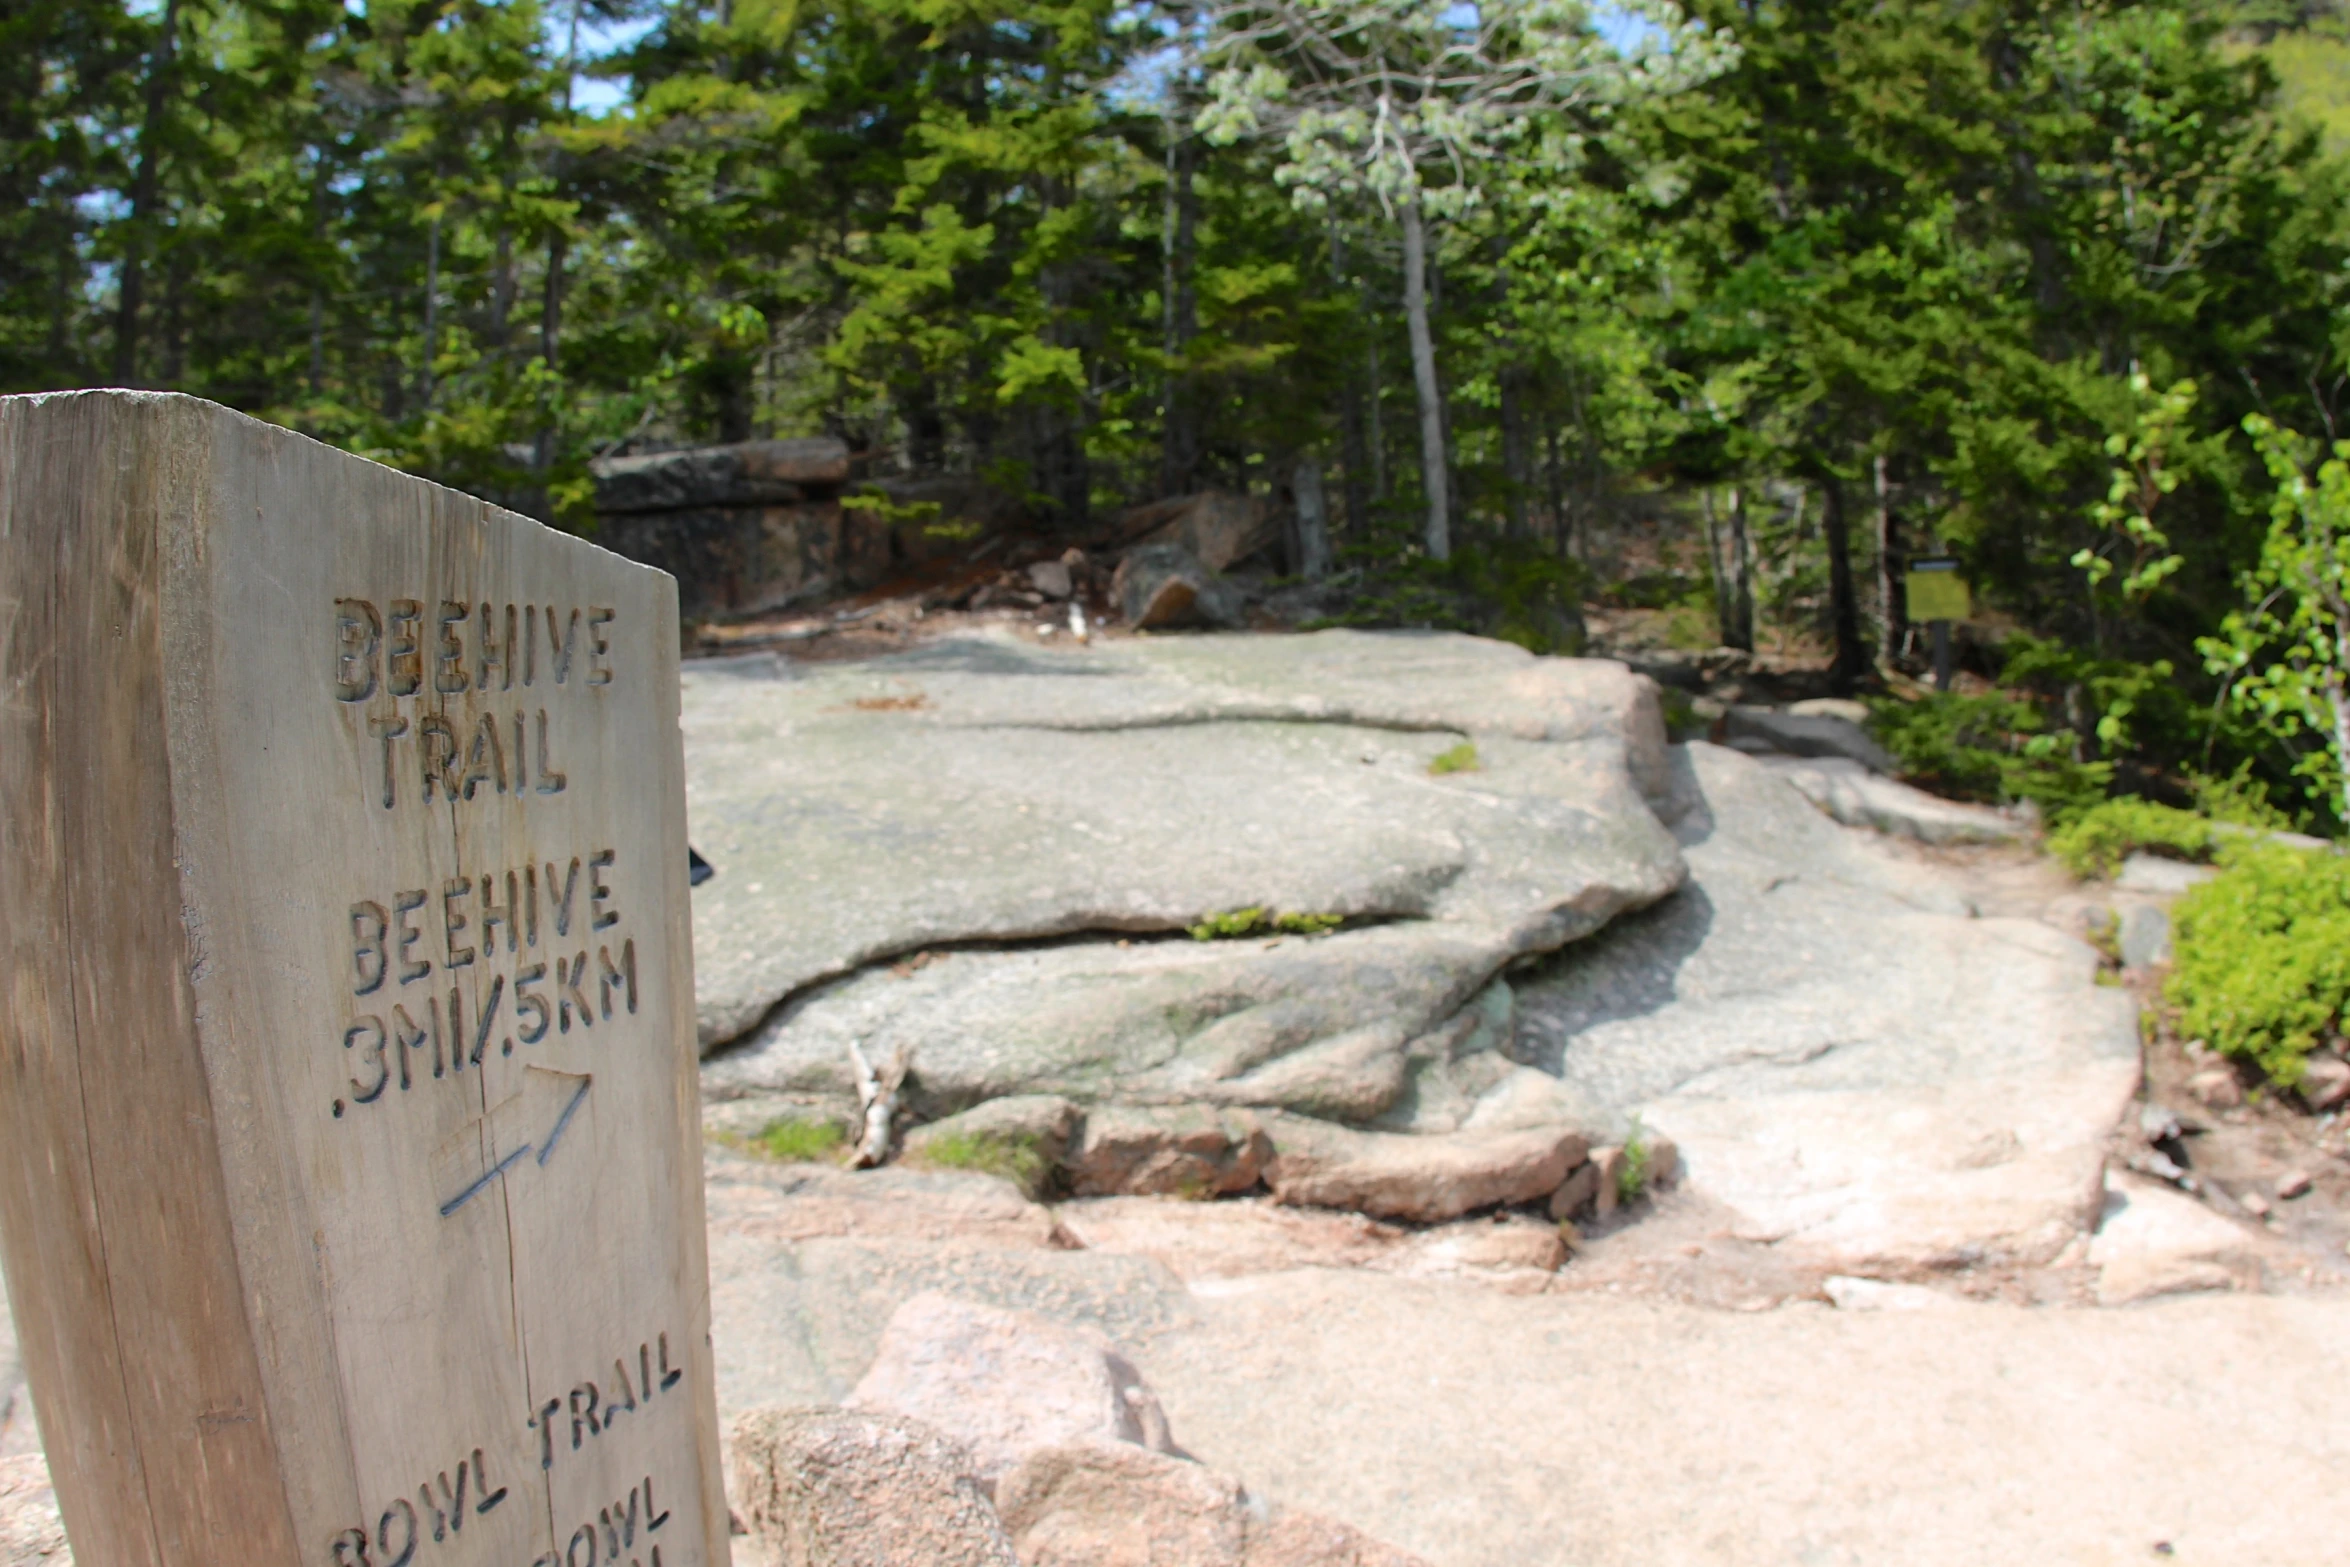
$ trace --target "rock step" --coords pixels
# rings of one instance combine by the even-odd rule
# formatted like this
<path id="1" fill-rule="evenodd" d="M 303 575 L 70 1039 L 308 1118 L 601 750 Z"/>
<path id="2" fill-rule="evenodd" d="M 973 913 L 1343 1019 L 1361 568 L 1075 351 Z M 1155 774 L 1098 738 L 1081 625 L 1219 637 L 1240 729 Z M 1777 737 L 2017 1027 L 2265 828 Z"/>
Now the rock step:
<path id="1" fill-rule="evenodd" d="M 1413 1224 L 1440 1224 L 1480 1210 L 1545 1203 L 1555 1219 L 1612 1214 L 1626 1189 L 1667 1186 L 1678 1176 L 1678 1152 L 1667 1138 L 1645 1138 L 1634 1155 L 1620 1145 L 1595 1149 L 1585 1134 L 1562 1126 L 1417 1134 L 1362 1129 L 1283 1113 L 1189 1105 L 1084 1107 L 1055 1095 L 1021 1095 L 995 1100 L 908 1132 L 901 1157 L 910 1165 L 970 1168 L 1009 1177 L 1033 1197 L 1054 1186 L 1077 1198 L 1124 1196 L 1224 1197 L 1266 1187 L 1278 1205 L 1341 1210 Z"/>

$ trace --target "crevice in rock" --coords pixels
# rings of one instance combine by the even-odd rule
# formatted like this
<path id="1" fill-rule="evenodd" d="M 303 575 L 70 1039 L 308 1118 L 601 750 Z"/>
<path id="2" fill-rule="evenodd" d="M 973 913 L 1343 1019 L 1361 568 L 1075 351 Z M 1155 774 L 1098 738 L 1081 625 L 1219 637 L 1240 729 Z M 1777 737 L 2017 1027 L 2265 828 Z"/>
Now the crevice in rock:
<path id="1" fill-rule="evenodd" d="M 1229 910 L 1202 912 L 1180 922 L 1140 921 L 1129 924 L 1091 914 L 1085 924 L 1065 929 L 990 937 L 963 937 L 915 941 L 888 948 L 849 966 L 817 975 L 783 993 L 748 1027 L 701 1057 L 705 1066 L 733 1056 L 762 1035 L 792 1006 L 829 988 L 848 984 L 874 972 L 905 970 L 903 977 L 945 956 L 968 954 L 1018 954 L 1089 946 L 1166 945 L 1205 946 L 1221 940 L 1237 946 L 1323 940 L 1382 927 L 1430 922 L 1434 916 L 1418 912 L 1384 911 L 1345 915 L 1339 927 L 1313 934 L 1276 929 L 1204 941 L 1190 934 L 1191 928 Z"/>
<path id="2" fill-rule="evenodd" d="M 1471 740 L 1482 734 L 1567 744 L 1577 737 L 1533 736 L 1499 726 L 1467 726 L 1457 722 L 1417 721 L 1321 711 L 1267 709 L 1203 713 L 1174 713 L 1162 715 L 1134 715 L 1098 720 L 1075 719 L 1050 722 L 988 720 L 940 725 L 966 732 L 1120 733 L 1156 729 L 1184 729 L 1219 724 L 1289 724 L 1362 729 L 1385 733 L 1452 735 Z"/>

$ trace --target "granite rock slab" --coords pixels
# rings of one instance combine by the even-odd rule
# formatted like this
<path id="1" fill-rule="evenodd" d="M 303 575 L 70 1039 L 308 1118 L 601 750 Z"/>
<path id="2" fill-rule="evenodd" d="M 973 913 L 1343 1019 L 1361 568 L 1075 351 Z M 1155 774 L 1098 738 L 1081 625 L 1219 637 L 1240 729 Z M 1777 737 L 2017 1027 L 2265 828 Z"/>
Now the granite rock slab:
<path id="1" fill-rule="evenodd" d="M 1308 635 L 1137 639 L 1057 650 L 983 636 L 942 640 L 875 662 L 794 667 L 766 656 L 689 667 L 683 709 L 693 841 L 719 872 L 694 893 L 698 1032 L 705 1053 L 757 1032 L 709 1085 L 723 1098 L 845 1068 L 843 1030 L 915 1035 L 923 1080 L 969 1102 L 1006 1091 L 1157 1088 L 1179 1096 L 1305 1055 L 1312 1090 L 1242 1093 L 1240 1099 L 1347 1113 L 1375 1098 L 1361 1063 L 1444 1021 L 1508 962 L 1579 938 L 1680 885 L 1682 857 L 1650 807 L 1664 786 L 1664 737 L 1652 686 L 1613 663 L 1535 657 L 1511 646 L 1451 635 L 1327 632 Z M 1210 914 L 1248 908 L 1345 917 L 1350 928 L 1315 943 L 1164 941 Z M 1084 1014 L 1050 1029 L 1049 1061 L 1005 1026 L 1054 1006 Z M 958 952 L 901 980 L 891 964 L 932 948 L 985 944 Z M 1432 775 L 1429 764 L 1467 741 L 1474 768 Z"/>
<path id="2" fill-rule="evenodd" d="M 1678 752 L 1679 829 L 1693 877 L 1681 894 L 1516 978 L 1517 1052 L 1626 1126 L 1633 1117 L 1678 1143 L 1686 1187 L 1730 1210 L 1736 1234 L 1845 1272 L 1890 1274 L 1979 1263 L 2045 1263 L 2097 1224 L 2106 1141 L 2139 1082 L 2135 1009 L 2126 992 L 2096 984 L 2097 952 L 2036 920 L 1977 917 L 1958 880 L 1924 859 L 1831 823 L 1770 767 L 1722 748 L 1696 743 Z"/>

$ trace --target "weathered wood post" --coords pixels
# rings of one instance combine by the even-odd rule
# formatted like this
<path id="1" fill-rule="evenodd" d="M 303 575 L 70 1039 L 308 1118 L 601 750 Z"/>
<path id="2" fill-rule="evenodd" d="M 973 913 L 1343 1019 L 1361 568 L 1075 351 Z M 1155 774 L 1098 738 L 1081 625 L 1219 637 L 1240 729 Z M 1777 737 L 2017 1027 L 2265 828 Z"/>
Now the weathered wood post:
<path id="1" fill-rule="evenodd" d="M 708 1330 L 672 580 L 491 506 L 186 396 L 93 391 L 0 399 L 0 1218 L 9 1288 L 58 1499 L 82 1567 L 704 1567 L 729 1561 Z"/>

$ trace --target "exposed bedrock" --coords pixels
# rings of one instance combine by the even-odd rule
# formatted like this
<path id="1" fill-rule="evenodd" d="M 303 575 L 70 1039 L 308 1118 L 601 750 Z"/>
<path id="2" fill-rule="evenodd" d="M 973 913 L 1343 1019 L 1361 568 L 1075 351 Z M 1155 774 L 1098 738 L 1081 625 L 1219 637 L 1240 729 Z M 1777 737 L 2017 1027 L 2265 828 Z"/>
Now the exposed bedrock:
<path id="1" fill-rule="evenodd" d="M 1827 820 L 1770 768 L 1726 749 L 1695 743 L 1672 753 L 1678 806 L 1669 808 L 1693 872 L 1681 894 L 1547 961 L 1515 984 L 1518 1053 L 1586 1102 L 1672 1137 L 1683 1156 L 1690 1193 L 1723 1206 L 1723 1232 L 1846 1271 L 1890 1274 L 1976 1264 L 2047 1263 L 2094 1226 L 2101 1202 L 2106 1141 L 2139 1081 L 2135 1009 L 2126 992 L 2098 985 L 2093 949 L 2036 919 L 1979 917 L 1963 882 L 1944 867 Z"/>
<path id="2" fill-rule="evenodd" d="M 742 1041 L 705 1073 L 713 1097 L 849 1091 L 847 1040 L 915 1051 L 921 1107 L 933 1115 L 1024 1089 L 1149 1101 L 1262 1105 L 1368 1121 L 1413 1095 L 1415 1071 L 1504 965 L 1580 937 L 1679 886 L 1684 863 L 1646 801 L 1664 788 L 1664 741 L 1651 687 L 1616 664 L 1537 658 L 1505 645 L 1448 635 L 1320 635 L 1141 640 L 1055 651 L 1008 639 L 954 639 L 862 665 L 796 667 L 761 658 L 690 670 L 683 703 L 694 841 L 720 873 L 693 894 L 703 1049 Z M 1181 933 L 1207 916 L 1245 908 L 1348 920 L 1336 934 L 1195 942 Z"/>
<path id="3" fill-rule="evenodd" d="M 870 664 L 792 669 L 764 660 L 689 674 L 685 709 L 695 842 L 721 869 L 694 897 L 705 1042 L 704 1093 L 712 1124 L 747 1131 L 778 1115 L 846 1117 L 854 1102 L 849 1049 L 911 1052 L 909 1158 L 947 1165 L 1007 1149 L 1075 1197 L 1269 1191 L 1275 1204 L 1343 1207 L 1415 1224 L 1548 1199 L 1560 1217 L 1602 1203 L 1586 1167 L 1633 1133 L 1677 1147 L 1688 1200 L 1720 1207 L 1723 1231 L 1809 1265 L 1877 1273 L 2053 1259 L 2095 1223 L 2105 1138 L 2137 1082 L 2134 1012 L 2125 994 L 2095 985 L 2096 953 L 2038 920 L 1977 917 L 1965 874 L 1923 851 L 1833 822 L 1770 766 L 1720 747 L 1664 747 L 1649 686 L 1612 663 L 1548 659 L 1461 637 L 1324 635 L 1146 640 L 1067 650 L 967 639 Z M 1338 932 L 1193 941 L 1183 927 L 1241 907 L 1348 918 Z"/>

